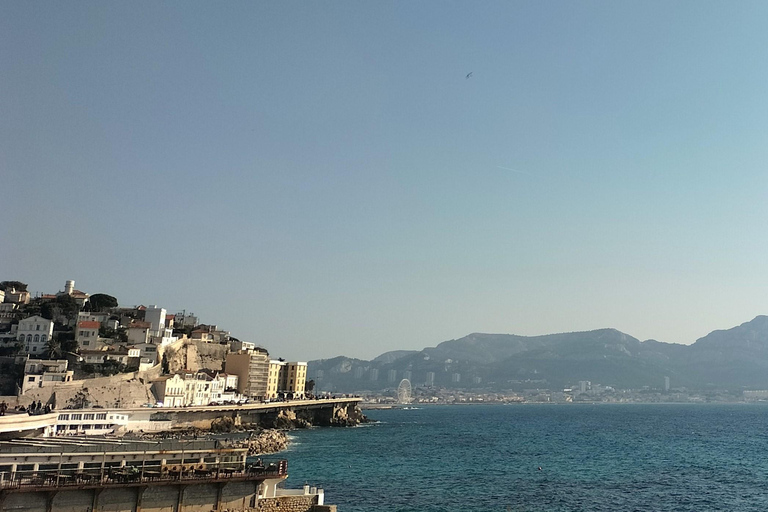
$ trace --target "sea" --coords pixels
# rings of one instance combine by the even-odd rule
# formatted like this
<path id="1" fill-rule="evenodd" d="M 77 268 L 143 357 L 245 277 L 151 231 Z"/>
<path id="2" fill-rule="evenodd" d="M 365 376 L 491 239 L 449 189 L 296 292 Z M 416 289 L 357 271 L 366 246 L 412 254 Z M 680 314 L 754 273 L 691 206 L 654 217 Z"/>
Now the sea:
<path id="1" fill-rule="evenodd" d="M 338 505 L 339 512 L 389 511 L 393 512 L 674 511 L 768 511 L 768 404 L 516 404 L 490 405 L 423 406 L 415 408 L 365 411 L 374 423 L 352 428 L 315 428 L 291 432 L 292 444 L 280 456 L 289 460 L 288 487 L 300 487 L 306 483 L 324 489 L 326 503 Z"/>

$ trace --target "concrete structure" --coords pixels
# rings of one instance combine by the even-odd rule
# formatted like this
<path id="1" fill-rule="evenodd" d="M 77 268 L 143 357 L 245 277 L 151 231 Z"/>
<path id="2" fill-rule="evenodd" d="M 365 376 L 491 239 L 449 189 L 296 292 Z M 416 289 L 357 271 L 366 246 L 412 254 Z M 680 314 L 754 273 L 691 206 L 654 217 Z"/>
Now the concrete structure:
<path id="1" fill-rule="evenodd" d="M 101 326 L 100 321 L 78 321 L 74 339 L 77 341 L 79 349 L 93 350 L 99 348 L 99 330 Z"/>
<path id="2" fill-rule="evenodd" d="M 75 282 L 74 280 L 66 280 L 65 287 L 64 291 L 57 293 L 57 296 L 68 295 L 74 299 L 78 305 L 78 306 L 82 307 L 88 302 L 90 295 L 74 288 Z"/>
<path id="3" fill-rule="evenodd" d="M 54 434 L 58 436 L 65 435 L 102 435 L 112 433 L 118 428 L 125 427 L 128 423 L 129 415 L 119 410 L 94 410 L 65 410 L 58 413 L 55 427 Z"/>
<path id="4" fill-rule="evenodd" d="M 269 367 L 269 359 L 267 350 L 257 348 L 251 351 L 240 351 L 236 353 L 231 353 L 227 355 L 225 366 L 226 373 L 238 376 L 238 392 L 244 396 L 261 400 L 266 398 L 267 394 Z"/>
<path id="5" fill-rule="evenodd" d="M 151 366 L 158 363 L 158 346 L 154 344 L 150 343 L 138 343 L 140 344 L 129 345 L 129 352 L 131 349 L 135 349 L 139 350 L 138 358 L 140 356 L 142 365 L 144 364 L 148 364 Z"/>
<path id="6" fill-rule="evenodd" d="M 4 302 L 9 303 L 13 303 L 18 305 L 27 304 L 29 303 L 31 297 L 29 292 L 24 290 L 18 290 L 15 288 L 11 288 L 5 291 Z"/>
<path id="7" fill-rule="evenodd" d="M 178 328 L 183 327 L 196 327 L 198 324 L 198 318 L 192 313 L 187 314 L 185 311 L 174 314 L 174 326 Z"/>
<path id="8" fill-rule="evenodd" d="M 17 317 L 19 309 L 18 304 L 12 303 L 0 303 L 0 327 L 7 328 L 13 321 Z"/>
<path id="9" fill-rule="evenodd" d="M 228 331 L 218 330 L 216 325 L 200 325 L 199 327 L 191 332 L 191 339 L 204 341 L 210 343 L 223 343 L 228 342 L 230 338 L 230 334 Z"/>
<path id="10" fill-rule="evenodd" d="M 44 353 L 48 342 L 53 334 L 53 321 L 44 318 L 36 315 L 27 318 L 20 321 L 17 332 L 17 338 L 21 346 L 22 352 L 29 354 L 40 354 Z"/>
<path id="11" fill-rule="evenodd" d="M 26 412 L 17 413 L 9 409 L 6 414 L 0 417 L 0 439 L 11 439 L 26 436 L 40 436 L 45 437 L 52 436 L 55 431 L 57 413 L 53 412 L 46 414 L 30 415 Z"/>
<path id="12" fill-rule="evenodd" d="M 151 325 L 151 336 L 161 336 L 165 333 L 166 323 L 166 310 L 155 305 L 151 305 L 146 308 L 144 320 Z"/>
<path id="13" fill-rule="evenodd" d="M 236 392 L 238 376 L 206 370 L 201 370 L 197 372 L 180 372 L 170 376 L 161 376 L 153 381 L 152 390 L 157 399 L 157 403 L 162 403 L 166 407 L 206 406 L 212 402 L 235 401 L 240 401 L 244 398 Z"/>
<path id="14" fill-rule="evenodd" d="M 30 415 L 9 410 L 5 416 L 0 416 L 0 438 L 31 436 L 51 436 L 55 434 L 64 435 L 71 431 L 83 433 L 97 433 L 119 428 L 125 431 L 165 431 L 192 427 L 209 429 L 212 421 L 223 416 L 235 417 L 240 423 L 267 424 L 279 415 L 298 414 L 310 419 L 314 425 L 323 426 L 345 423 L 345 419 L 358 415 L 360 399 L 356 398 L 301 400 L 267 403 L 251 403 L 247 404 L 185 407 L 160 407 L 63 409 L 48 414 Z M 105 429 L 106 423 L 114 426 Z M 106 418 L 96 417 L 106 413 Z M 84 425 L 93 425 L 89 430 Z"/>
<path id="15" fill-rule="evenodd" d="M 78 312 L 78 322 L 84 321 L 93 322 L 98 322 L 101 326 L 106 327 L 106 323 L 109 319 L 111 315 L 105 312 Z"/>
<path id="16" fill-rule="evenodd" d="M 251 342 L 236 340 L 232 340 L 230 343 L 230 350 L 233 352 L 245 351 L 254 350 L 257 348 L 255 343 Z"/>
<path id="17" fill-rule="evenodd" d="M 25 363 L 24 375 L 22 385 L 22 394 L 34 388 L 52 386 L 59 383 L 72 381 L 74 371 L 68 370 L 68 360 L 52 360 L 28 359 Z"/>
<path id="18" fill-rule="evenodd" d="M 127 336 L 129 344 L 140 344 L 149 343 L 151 336 L 151 324 L 146 322 L 134 321 L 127 327 Z"/>
<path id="19" fill-rule="evenodd" d="M 62 438 L 48 441 L 15 441 L 11 443 L 0 443 L 0 488 L 2 495 L 0 510 L 12 510 L 18 512 L 102 512 L 166 512 L 204 512 L 252 508 L 260 510 L 283 510 L 292 512 L 334 510 L 323 505 L 324 491 L 307 486 L 299 490 L 285 490 L 277 487 L 287 477 L 287 461 L 280 460 L 264 465 L 250 465 L 246 463 L 247 447 L 223 444 L 215 440 L 195 441 L 112 441 L 96 438 Z"/>
<path id="20" fill-rule="evenodd" d="M 185 406 L 186 393 L 185 386 L 186 386 L 183 374 L 178 373 L 170 376 L 162 376 L 154 380 L 152 384 L 152 390 L 156 398 L 158 403 L 162 403 L 164 407 L 181 407 Z"/>

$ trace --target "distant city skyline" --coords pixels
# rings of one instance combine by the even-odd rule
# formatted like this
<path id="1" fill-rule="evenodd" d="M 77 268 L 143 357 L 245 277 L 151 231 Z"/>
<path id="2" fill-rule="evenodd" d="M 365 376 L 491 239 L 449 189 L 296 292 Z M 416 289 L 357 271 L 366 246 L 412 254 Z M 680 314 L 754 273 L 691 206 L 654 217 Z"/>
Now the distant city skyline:
<path id="1" fill-rule="evenodd" d="M 768 201 L 768 123 L 768 36 L 763 27 L 768 5 L 762 2 L 504 2 L 164 3 L 137 1 L 129 3 L 65 2 L 50 3 L 5 2 L 0 11 L 0 171 L 4 217 L 0 230 L 0 279 L 26 282 L 31 292 L 55 293 L 71 278 L 82 291 L 115 295 L 121 305 L 156 304 L 170 311 L 184 310 L 292 361 L 347 356 L 369 359 L 387 350 L 416 350 L 475 332 L 535 335 L 612 327 L 640 339 L 689 344 L 716 329 L 727 329 L 768 312 Z"/>

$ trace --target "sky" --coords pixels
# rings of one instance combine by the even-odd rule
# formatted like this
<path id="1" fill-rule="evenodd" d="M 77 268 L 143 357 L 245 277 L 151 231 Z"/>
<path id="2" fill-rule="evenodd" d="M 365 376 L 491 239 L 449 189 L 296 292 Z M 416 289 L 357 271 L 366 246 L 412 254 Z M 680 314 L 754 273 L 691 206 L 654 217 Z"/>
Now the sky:
<path id="1" fill-rule="evenodd" d="M 325 2 L 1 2 L 0 7 L 0 179 L 3 219 L 0 223 L 0 279 L 28 282 L 31 292 L 54 293 L 70 278 L 81 291 L 113 294 L 122 305 L 157 304 L 173 312 L 183 310 L 291 361 L 345 356 L 369 359 L 391 349 L 419 349 L 475 332 L 534 335 L 612 327 L 638 338 L 689 344 L 713 330 L 733 327 L 768 311 L 768 43 L 767 2 L 555 1 L 454 2 L 425 0 Z"/>

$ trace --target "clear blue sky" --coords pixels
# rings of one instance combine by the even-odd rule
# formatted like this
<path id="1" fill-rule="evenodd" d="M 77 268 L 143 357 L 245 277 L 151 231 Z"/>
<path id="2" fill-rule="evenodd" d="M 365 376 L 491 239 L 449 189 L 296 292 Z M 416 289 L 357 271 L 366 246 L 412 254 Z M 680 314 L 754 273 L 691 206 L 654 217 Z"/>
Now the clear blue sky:
<path id="1" fill-rule="evenodd" d="M 302 360 L 340 355 L 370 358 L 390 349 L 417 349 L 474 332 L 537 334 L 613 327 L 640 338 L 690 344 L 713 329 L 730 328 L 768 310 L 768 2 L 672 2 L 506 2 L 1 2 L 0 7 L 0 180 L 3 220 L 0 224 L 0 278 L 27 281 L 32 291 L 56 292 L 71 278 L 79 290 L 114 294 L 122 304 L 158 304 L 172 311 L 186 309 L 244 339 L 264 344 L 273 355 Z"/>

